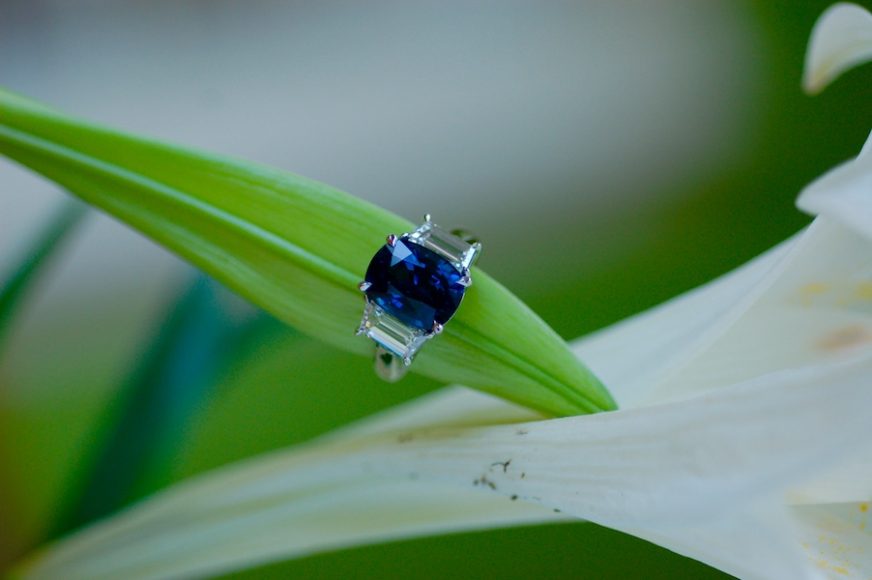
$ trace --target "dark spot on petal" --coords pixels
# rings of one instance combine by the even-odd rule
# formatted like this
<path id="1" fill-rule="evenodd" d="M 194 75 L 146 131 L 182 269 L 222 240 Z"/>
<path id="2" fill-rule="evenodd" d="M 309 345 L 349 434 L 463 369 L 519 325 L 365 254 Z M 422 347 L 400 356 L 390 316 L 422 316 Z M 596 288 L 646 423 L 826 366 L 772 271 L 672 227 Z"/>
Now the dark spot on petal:
<path id="1" fill-rule="evenodd" d="M 512 459 L 510 459 L 504 462 L 495 462 L 491 464 L 491 468 L 498 466 L 502 466 L 503 473 L 506 473 L 508 468 L 511 463 Z"/>

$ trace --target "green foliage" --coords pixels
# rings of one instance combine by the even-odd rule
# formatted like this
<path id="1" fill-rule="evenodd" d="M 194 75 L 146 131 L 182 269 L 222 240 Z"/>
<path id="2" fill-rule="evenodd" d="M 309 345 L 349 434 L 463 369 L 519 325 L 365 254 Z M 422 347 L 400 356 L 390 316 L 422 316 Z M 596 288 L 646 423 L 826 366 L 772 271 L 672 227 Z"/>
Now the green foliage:
<path id="1" fill-rule="evenodd" d="M 356 285 L 386 233 L 408 231 L 412 224 L 388 212 L 328 186 L 286 172 L 125 134 L 69 118 L 10 92 L 0 91 L 0 152 L 56 182 L 84 200 L 108 212 L 187 259 L 278 318 L 337 347 L 362 354 L 372 352 L 368 342 L 353 335 L 363 304 Z M 479 270 L 463 307 L 444 333 L 421 353 L 413 369 L 440 381 L 463 383 L 553 415 L 565 415 L 613 409 L 615 404 L 602 384 L 577 360 L 560 337 L 514 295 Z"/>
<path id="2" fill-rule="evenodd" d="M 37 281 L 52 257 L 75 228 L 85 214 L 85 206 L 78 203 L 70 203 L 59 210 L 57 215 L 33 243 L 7 280 L 0 285 L 0 345 L 10 329 L 12 320 L 22 302 L 27 297 L 28 292 Z"/>
<path id="3" fill-rule="evenodd" d="M 165 485 L 169 476 L 167 470 L 179 440 L 183 439 L 192 414 L 211 394 L 216 382 L 248 339 L 257 336 L 259 328 L 269 321 L 266 315 L 233 316 L 222 302 L 224 290 L 205 276 L 199 276 L 186 292 L 174 300 L 165 319 L 124 380 L 104 413 L 90 457 L 77 462 L 81 467 L 65 496 L 66 506 L 60 510 L 49 537 L 56 537 L 114 512 L 132 501 Z"/>

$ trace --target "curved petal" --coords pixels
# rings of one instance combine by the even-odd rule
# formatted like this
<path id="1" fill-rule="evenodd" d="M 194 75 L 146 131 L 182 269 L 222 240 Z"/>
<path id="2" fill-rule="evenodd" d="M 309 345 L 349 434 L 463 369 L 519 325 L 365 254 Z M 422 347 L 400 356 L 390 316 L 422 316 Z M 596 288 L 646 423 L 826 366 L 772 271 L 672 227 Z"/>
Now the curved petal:
<path id="1" fill-rule="evenodd" d="M 321 440 L 326 441 L 347 439 L 375 434 L 446 426 L 467 427 L 516 423 L 539 420 L 545 417 L 528 408 L 519 406 L 505 400 L 461 387 L 447 387 L 365 418 L 327 434 Z"/>
<path id="2" fill-rule="evenodd" d="M 189 575 L 218 570 L 212 556 L 222 553 L 221 570 L 239 568 L 253 561 L 303 554 L 341 545 L 434 531 L 434 520 L 440 530 L 546 519 L 551 509 L 662 541 L 666 545 L 722 567 L 731 557 L 709 542 L 693 541 L 693 534 L 675 532 L 720 524 L 736 512 L 839 459 L 872 434 L 866 411 L 872 402 L 867 380 L 872 368 L 872 356 L 778 374 L 674 404 L 590 416 L 489 427 L 448 427 L 350 437 L 249 461 L 178 486 L 122 514 L 79 533 L 39 555 L 20 571 L 31 577 L 124 576 L 156 570 L 168 575 Z M 453 509 L 481 502 L 481 510 Z"/>
<path id="3" fill-rule="evenodd" d="M 702 561 L 745 580 L 765 580 L 787 578 L 794 580 L 811 580 L 825 577 L 814 565 L 810 566 L 800 547 L 794 540 L 795 523 L 785 508 L 770 497 L 764 497 L 744 508 L 740 508 L 718 520 L 660 530 L 654 533 L 644 530 L 632 532 L 636 535 L 658 544 L 668 546 L 675 552 Z"/>
<path id="4" fill-rule="evenodd" d="M 824 364 L 863 349 L 872 349 L 872 192 L 872 143 L 872 138 L 858 158 L 832 171 L 807 188 L 799 198 L 798 206 L 820 217 L 808 229 L 784 246 L 779 261 L 770 260 L 768 272 L 761 269 L 756 279 L 747 276 L 743 295 L 738 295 L 719 309 L 709 307 L 704 310 L 709 316 L 695 340 L 687 342 L 684 349 L 673 349 L 671 361 L 647 388 L 640 400 L 647 403 L 679 398 L 700 392 L 729 385 L 761 374 L 818 363 Z M 594 368 L 609 382 L 610 376 L 597 366 L 596 353 L 586 353 Z M 622 386 L 619 381 L 613 385 L 623 403 Z M 674 321 L 676 328 L 691 327 L 691 323 Z"/>
<path id="5" fill-rule="evenodd" d="M 846 70 L 872 59 L 872 14 L 858 5 L 847 3 L 838 3 L 827 9 L 818 20 L 812 32 L 810 43 L 806 55 L 803 86 L 807 92 L 814 94 L 819 92 Z"/>
<path id="6" fill-rule="evenodd" d="M 739 304 L 711 326 L 681 364 L 674 365 L 658 385 L 648 393 L 648 403 L 680 398 L 691 394 L 724 387 L 762 374 L 817 364 L 826 364 L 863 351 L 872 350 L 872 241 L 830 220 L 819 218 L 796 242 L 777 266 Z"/>
<path id="7" fill-rule="evenodd" d="M 847 162 L 829 172 L 805 188 L 797 200 L 797 204 L 800 209 L 814 215 L 823 216 L 846 226 L 867 237 L 872 238 L 872 136 L 871 134 L 860 155 L 855 159 Z"/>
<path id="8" fill-rule="evenodd" d="M 609 386 L 623 408 L 686 396 L 773 371 L 836 359 L 857 349 L 872 347 L 872 243 L 861 236 L 872 237 L 872 136 L 858 158 L 822 177 L 803 192 L 797 204 L 803 209 L 825 219 L 734 272 L 656 308 L 576 342 L 573 348 Z"/>
<path id="9" fill-rule="evenodd" d="M 26 578 L 86 580 L 124 578 L 128 580 L 212 575 L 319 552 L 413 537 L 554 521 L 565 519 L 542 507 L 498 497 L 482 497 L 479 493 L 423 482 L 378 482 L 349 478 L 345 483 L 325 489 L 309 488 L 293 493 L 290 485 L 286 486 L 287 496 L 277 492 L 270 498 L 247 504 L 241 501 L 206 508 L 208 501 L 198 502 L 196 508 L 167 511 L 142 518 L 135 514 L 112 519 L 118 523 L 72 539 L 36 557 L 32 564 L 20 572 Z"/>
<path id="10" fill-rule="evenodd" d="M 800 233 L 730 273 L 654 308 L 574 342 L 573 349 L 606 383 L 622 408 L 634 407 L 651 398 L 651 394 L 673 369 L 697 353 L 700 344 L 710 335 L 719 331 L 736 311 L 766 284 L 800 238 Z"/>

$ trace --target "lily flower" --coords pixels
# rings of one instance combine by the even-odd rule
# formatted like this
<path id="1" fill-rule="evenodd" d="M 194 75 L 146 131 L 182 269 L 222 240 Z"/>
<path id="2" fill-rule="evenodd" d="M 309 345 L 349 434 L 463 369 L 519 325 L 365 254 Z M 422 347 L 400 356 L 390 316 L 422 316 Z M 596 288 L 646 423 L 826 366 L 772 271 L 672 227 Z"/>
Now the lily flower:
<path id="1" fill-rule="evenodd" d="M 872 490 L 872 249 L 872 136 L 860 156 L 820 178 L 799 196 L 798 207 L 818 217 L 808 228 L 734 272 L 659 307 L 574 343 L 574 350 L 610 388 L 622 410 L 553 420 L 499 398 L 460 387 L 449 388 L 301 446 L 226 467 L 173 487 L 42 550 L 18 568 L 19 575 L 32 578 L 159 577 L 217 573 L 336 548 L 437 533 L 580 518 L 630 533 L 743 578 L 869 577 L 872 573 L 872 529 L 867 528 Z M 824 13 L 812 37 L 807 75 L 816 89 L 868 52 L 872 43 L 840 43 L 847 21 L 857 37 L 872 38 L 872 16 L 856 6 L 841 4 Z"/>

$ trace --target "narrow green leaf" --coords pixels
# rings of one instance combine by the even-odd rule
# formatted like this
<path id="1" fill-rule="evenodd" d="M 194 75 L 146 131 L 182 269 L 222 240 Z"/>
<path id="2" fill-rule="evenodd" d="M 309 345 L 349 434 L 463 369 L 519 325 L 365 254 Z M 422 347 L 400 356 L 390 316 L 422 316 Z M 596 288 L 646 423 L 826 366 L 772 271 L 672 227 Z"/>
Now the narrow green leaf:
<path id="1" fill-rule="evenodd" d="M 70 202 L 64 204 L 42 233 L 34 241 L 21 260 L 0 288 L 0 345 L 10 330 L 12 319 L 31 288 L 36 283 L 57 250 L 79 222 L 85 213 L 86 206 L 76 202 Z"/>
<path id="2" fill-rule="evenodd" d="M 120 219 L 195 264 L 280 319 L 337 347 L 371 356 L 371 344 L 353 334 L 364 306 L 357 286 L 373 253 L 383 244 L 385 234 L 411 230 L 412 223 L 364 201 L 320 183 L 287 172 L 126 134 L 73 119 L 0 89 L 0 153 L 53 180 L 85 200 Z M 561 338 L 515 296 L 479 270 L 461 308 L 444 333 L 427 345 L 412 368 L 434 379 L 465 384 L 556 416 L 614 409 L 614 401 L 595 376 L 578 361 Z"/>
<path id="3" fill-rule="evenodd" d="M 240 319 L 220 307 L 222 288 L 202 274 L 181 297 L 174 297 L 166 319 L 160 324 L 152 341 L 144 350 L 139 362 L 122 383 L 113 403 L 106 412 L 106 419 L 92 457 L 80 462 L 82 472 L 67 496 L 67 505 L 61 509 L 49 537 L 54 538 L 109 514 L 168 483 L 168 457 L 174 452 L 192 412 L 200 406 L 213 387 L 216 379 L 232 361 L 232 354 L 262 318 Z"/>

